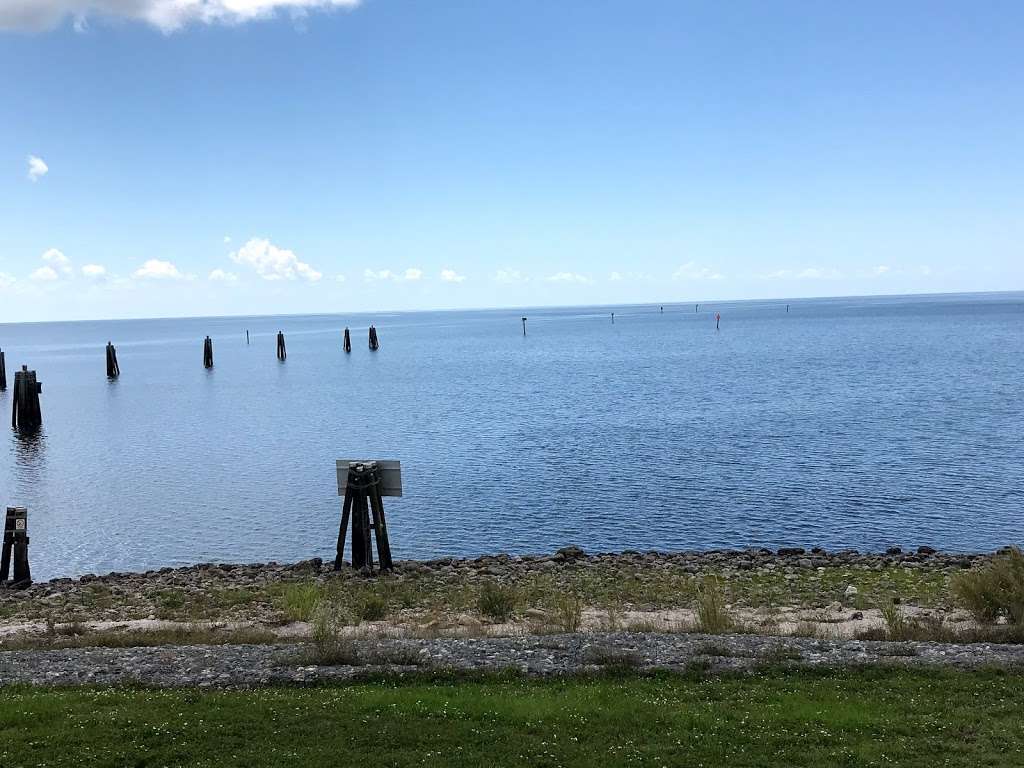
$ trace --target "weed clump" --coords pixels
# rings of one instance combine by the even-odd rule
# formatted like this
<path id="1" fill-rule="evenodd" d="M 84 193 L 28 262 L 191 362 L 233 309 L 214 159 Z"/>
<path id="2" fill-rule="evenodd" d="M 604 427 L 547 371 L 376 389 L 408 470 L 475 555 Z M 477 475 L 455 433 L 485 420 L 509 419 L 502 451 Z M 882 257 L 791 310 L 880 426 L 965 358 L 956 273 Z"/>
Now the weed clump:
<path id="1" fill-rule="evenodd" d="M 727 633 L 735 627 L 735 621 L 727 607 L 725 595 L 717 579 L 707 579 L 697 588 L 696 603 L 697 625 L 698 631 L 710 634 L 720 634 Z"/>
<path id="2" fill-rule="evenodd" d="M 494 620 L 504 622 L 508 620 L 514 613 L 517 602 L 517 594 L 513 588 L 491 581 L 487 581 L 481 587 L 477 601 L 477 607 L 480 613 Z"/>
<path id="3" fill-rule="evenodd" d="M 955 575 L 952 580 L 951 589 L 955 598 L 980 622 L 992 622 L 1002 618 L 1010 623 L 1019 624 L 1024 623 L 1024 552 L 1014 546 L 997 553 L 990 562 L 980 569 Z"/>

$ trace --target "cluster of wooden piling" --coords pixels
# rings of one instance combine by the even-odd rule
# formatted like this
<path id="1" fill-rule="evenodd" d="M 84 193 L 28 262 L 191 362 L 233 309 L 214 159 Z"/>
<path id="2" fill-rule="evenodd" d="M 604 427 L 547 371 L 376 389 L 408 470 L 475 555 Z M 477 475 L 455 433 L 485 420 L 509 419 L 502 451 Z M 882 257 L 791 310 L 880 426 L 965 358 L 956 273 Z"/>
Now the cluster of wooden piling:
<path id="1" fill-rule="evenodd" d="M 35 371 L 29 371 L 26 366 L 22 366 L 22 370 L 15 373 L 12 407 L 12 428 L 24 433 L 36 431 L 41 427 L 42 419 L 39 398 L 41 390 L 41 384 L 37 380 Z"/>
<path id="2" fill-rule="evenodd" d="M 284 362 L 287 357 L 285 338 L 283 332 L 279 331 L 276 338 L 276 355 L 278 360 Z"/>
<path id="3" fill-rule="evenodd" d="M 106 374 L 108 378 L 117 378 L 120 373 L 119 365 L 117 360 L 116 349 L 109 341 L 106 347 Z"/>
<path id="4" fill-rule="evenodd" d="M 344 330 L 343 339 L 343 349 L 345 353 L 351 353 L 351 341 L 349 328 L 346 327 Z"/>
<path id="5" fill-rule="evenodd" d="M 32 582 L 28 556 L 29 539 L 27 529 L 27 509 L 23 507 L 7 507 L 3 536 L 2 551 L 0 551 L 0 586 L 17 589 L 29 587 Z M 13 560 L 13 578 L 10 578 L 12 562 Z"/>
<path id="6" fill-rule="evenodd" d="M 0 349 L 0 391 L 5 391 L 7 388 L 6 367 L 4 353 L 2 349 Z"/>
<path id="7" fill-rule="evenodd" d="M 213 353 L 213 344 L 210 337 L 207 335 L 204 341 L 203 358 L 204 368 L 208 369 L 212 368 L 214 364 Z"/>
<path id="8" fill-rule="evenodd" d="M 377 351 L 380 347 L 376 329 L 372 324 L 369 329 L 368 335 L 369 349 L 372 351 Z"/>
<path id="9" fill-rule="evenodd" d="M 351 562 L 354 569 L 373 569 L 374 565 L 371 538 L 371 530 L 375 537 L 380 570 L 384 571 L 391 570 L 393 566 L 382 498 L 383 482 L 381 467 L 377 462 L 353 463 L 349 466 L 334 566 L 339 571 L 343 564 L 343 555 L 347 530 L 351 521 Z"/>

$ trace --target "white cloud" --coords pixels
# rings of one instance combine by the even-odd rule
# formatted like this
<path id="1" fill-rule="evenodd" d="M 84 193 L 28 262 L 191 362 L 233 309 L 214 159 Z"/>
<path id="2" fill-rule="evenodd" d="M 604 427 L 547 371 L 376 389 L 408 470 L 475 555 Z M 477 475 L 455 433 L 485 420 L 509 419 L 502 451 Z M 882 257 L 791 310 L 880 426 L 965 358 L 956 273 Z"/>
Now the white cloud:
<path id="1" fill-rule="evenodd" d="M 621 281 L 622 277 L 620 273 L 616 271 L 612 271 L 609 276 L 609 280 L 614 282 Z"/>
<path id="2" fill-rule="evenodd" d="M 231 260 L 238 264 L 250 266 L 262 277 L 267 280 L 293 280 L 301 278 L 311 282 L 319 281 L 322 277 L 322 273 L 316 270 L 308 264 L 299 260 L 294 252 L 276 246 L 266 239 L 252 238 L 236 252 L 230 254 Z"/>
<path id="3" fill-rule="evenodd" d="M 366 268 L 363 273 L 365 282 L 371 282 L 395 279 L 395 275 L 390 269 L 374 270 Z"/>
<path id="4" fill-rule="evenodd" d="M 443 269 L 440 274 L 442 280 L 446 282 L 459 283 L 464 282 L 467 278 L 463 275 L 459 274 L 453 270 L 449 269 Z"/>
<path id="5" fill-rule="evenodd" d="M 508 284 L 518 283 L 528 281 L 529 278 L 518 270 L 508 269 L 500 269 L 495 274 L 494 279 L 496 282 Z"/>
<path id="6" fill-rule="evenodd" d="M 216 268 L 209 273 L 208 280 L 216 282 L 221 282 L 232 283 L 238 281 L 238 277 L 235 273 L 228 272 L 222 269 Z"/>
<path id="7" fill-rule="evenodd" d="M 0 289 L 5 289 L 11 286 L 16 282 L 16 278 L 11 275 L 6 273 L 0 272 Z"/>
<path id="8" fill-rule="evenodd" d="M 39 282 L 52 282 L 60 279 L 58 274 L 51 266 L 43 266 L 33 271 L 30 275 L 30 279 Z"/>
<path id="9" fill-rule="evenodd" d="M 34 155 L 27 156 L 28 170 L 27 175 L 30 180 L 34 182 L 48 173 L 49 169 L 47 164 L 39 157 Z M 2 15 L 2 10 L 0 10 L 0 15 Z M 3 24 L 0 24 L 1 29 Z"/>
<path id="10" fill-rule="evenodd" d="M 415 268 L 410 268 L 405 270 L 404 279 L 410 281 L 417 281 L 422 278 L 423 274 L 422 270 Z"/>
<path id="11" fill-rule="evenodd" d="M 885 275 L 891 271 L 890 267 L 886 265 L 878 265 L 871 270 L 871 274 L 876 277 Z"/>
<path id="12" fill-rule="evenodd" d="M 57 26 L 69 17 L 73 20 L 77 31 L 86 30 L 90 18 L 124 19 L 146 23 L 168 33 L 191 24 L 238 24 L 254 20 L 270 18 L 282 11 L 289 11 L 295 18 L 313 10 L 327 10 L 358 7 L 360 0 L 3 0 L 0 4 L 0 29 L 23 30 L 42 30 Z"/>
<path id="13" fill-rule="evenodd" d="M 551 275 L 544 279 L 550 282 L 567 282 L 585 284 L 592 282 L 590 278 L 584 275 L 577 273 L 563 271 Z"/>
<path id="14" fill-rule="evenodd" d="M 42 256 L 42 260 L 59 272 L 66 275 L 71 275 L 73 271 L 69 258 L 59 250 L 55 248 L 50 248 Z"/>
<path id="15" fill-rule="evenodd" d="M 703 267 L 690 260 L 682 265 L 673 273 L 672 278 L 675 280 L 717 280 L 722 279 L 724 275 L 707 267 Z"/>
<path id="16" fill-rule="evenodd" d="M 104 266 L 96 264 L 87 264 L 80 269 L 83 276 L 95 279 L 105 277 L 107 273 L 106 269 Z"/>
<path id="17" fill-rule="evenodd" d="M 139 279 L 192 279 L 184 274 L 171 262 L 155 259 L 151 259 L 146 261 L 143 265 L 132 273 L 133 277 Z"/>

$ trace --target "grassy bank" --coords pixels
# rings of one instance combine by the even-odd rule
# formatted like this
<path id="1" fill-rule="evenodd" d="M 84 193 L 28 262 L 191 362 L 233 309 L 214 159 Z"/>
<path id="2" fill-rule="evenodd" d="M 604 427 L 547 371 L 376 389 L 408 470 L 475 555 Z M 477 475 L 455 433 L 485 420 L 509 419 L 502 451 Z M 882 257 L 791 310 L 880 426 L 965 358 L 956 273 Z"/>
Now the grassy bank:
<path id="1" fill-rule="evenodd" d="M 495 679 L 452 681 L 382 681 L 326 688 L 270 688 L 244 692 L 196 691 L 0 689 L 0 766 L 148 765 L 231 766 L 342 765 L 370 762 L 375 765 L 535 766 L 692 765 L 761 766 L 828 765 L 959 765 L 1016 766 L 1024 762 L 1024 723 L 1019 716 L 1024 699 L 1024 676 L 1013 674 L 862 670 L 831 673 L 768 672 L 745 677 L 615 677 L 550 681 Z"/>

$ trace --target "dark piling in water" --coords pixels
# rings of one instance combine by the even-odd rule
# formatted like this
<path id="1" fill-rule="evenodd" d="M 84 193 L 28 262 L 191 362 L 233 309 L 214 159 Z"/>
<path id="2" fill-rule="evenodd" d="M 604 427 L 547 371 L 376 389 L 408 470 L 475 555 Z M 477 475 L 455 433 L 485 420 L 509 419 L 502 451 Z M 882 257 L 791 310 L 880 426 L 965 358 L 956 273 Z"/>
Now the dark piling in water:
<path id="1" fill-rule="evenodd" d="M 611 321 L 613 325 L 615 321 L 615 314 L 613 311 L 611 314 Z"/>
<path id="2" fill-rule="evenodd" d="M 106 349 L 106 374 L 108 378 L 118 378 L 120 373 L 119 365 L 116 354 L 116 349 L 109 340 Z"/>
<path id="3" fill-rule="evenodd" d="M 42 421 L 39 394 L 41 390 L 41 385 L 37 380 L 35 371 L 29 371 L 26 366 L 22 366 L 22 370 L 15 373 L 13 398 L 12 403 L 12 428 L 24 433 L 36 431 L 40 428 Z"/>
<path id="4" fill-rule="evenodd" d="M 284 335 L 282 331 L 279 331 L 277 335 L 276 353 L 278 361 L 282 361 L 286 360 L 287 355 Z"/>
<path id="5" fill-rule="evenodd" d="M 377 351 L 379 348 L 379 341 L 376 328 L 374 326 L 370 326 L 368 334 L 368 339 L 369 349 L 372 351 Z"/>
<path id="6" fill-rule="evenodd" d="M 716 322 L 716 330 L 719 330 L 720 317 L 720 313 L 716 313 L 716 318 L 715 316 Z"/>
<path id="7" fill-rule="evenodd" d="M 29 538 L 27 532 L 27 509 L 23 507 L 7 507 L 3 537 L 2 552 L 0 552 L 0 582 L 10 588 L 20 589 L 30 586 L 32 582 L 28 554 Z M 13 579 L 9 579 L 12 560 L 13 558 Z"/>
<path id="8" fill-rule="evenodd" d="M 350 331 L 347 327 L 344 329 L 343 344 L 343 348 L 345 353 L 351 353 L 351 342 Z"/>
<path id="9" fill-rule="evenodd" d="M 3 350 L 0 350 L 0 391 L 5 391 L 7 387 L 6 369 L 4 353 Z"/>
<path id="10" fill-rule="evenodd" d="M 248 328 L 246 331 L 246 342 L 248 346 L 250 343 L 250 334 Z"/>
<path id="11" fill-rule="evenodd" d="M 526 336 L 527 334 L 526 326 L 527 322 L 527 316 L 526 318 L 525 316 L 521 318 L 522 322 L 523 331 L 523 335 Z"/>
<path id="12" fill-rule="evenodd" d="M 211 338 L 207 336 L 204 341 L 203 360 L 205 369 L 209 369 L 212 368 L 214 364 L 213 353 L 213 346 Z"/>

